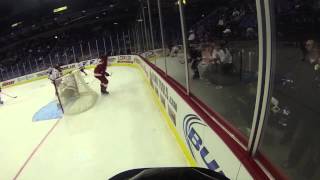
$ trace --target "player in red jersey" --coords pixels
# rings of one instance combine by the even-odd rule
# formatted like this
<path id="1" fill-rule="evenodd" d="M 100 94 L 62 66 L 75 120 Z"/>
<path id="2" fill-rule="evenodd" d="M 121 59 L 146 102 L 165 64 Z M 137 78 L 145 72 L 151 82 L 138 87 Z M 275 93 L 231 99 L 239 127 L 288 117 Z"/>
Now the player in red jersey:
<path id="1" fill-rule="evenodd" d="M 99 63 L 94 70 L 94 74 L 95 78 L 96 78 L 100 81 L 101 93 L 104 94 L 109 94 L 108 90 L 107 92 L 108 81 L 106 77 L 109 76 L 110 76 L 109 73 L 106 72 L 107 64 L 108 57 L 106 56 L 102 56 Z"/>

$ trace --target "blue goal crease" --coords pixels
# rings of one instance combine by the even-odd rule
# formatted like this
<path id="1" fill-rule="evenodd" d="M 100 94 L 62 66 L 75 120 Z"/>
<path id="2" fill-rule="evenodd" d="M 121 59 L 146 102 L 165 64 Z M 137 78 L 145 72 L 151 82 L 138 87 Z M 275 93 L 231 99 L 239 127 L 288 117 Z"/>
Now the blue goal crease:
<path id="1" fill-rule="evenodd" d="M 35 122 L 47 120 L 59 119 L 62 118 L 63 114 L 62 110 L 59 108 L 59 104 L 58 101 L 53 101 L 48 104 L 40 109 L 39 111 L 35 113 L 32 119 L 33 122 Z"/>

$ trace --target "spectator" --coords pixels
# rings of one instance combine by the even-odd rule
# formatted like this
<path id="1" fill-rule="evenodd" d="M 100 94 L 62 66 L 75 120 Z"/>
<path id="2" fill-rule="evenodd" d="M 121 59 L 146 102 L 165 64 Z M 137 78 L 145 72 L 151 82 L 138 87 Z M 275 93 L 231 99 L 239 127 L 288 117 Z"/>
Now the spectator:
<path id="1" fill-rule="evenodd" d="M 204 80 L 208 82 L 209 82 L 208 77 L 209 79 L 209 75 L 208 74 L 210 70 L 210 66 L 211 66 L 213 61 L 212 54 L 212 46 L 208 45 L 203 45 L 201 54 L 202 58 L 202 59 L 198 66 L 199 76 L 200 74 L 200 79 Z"/>
<path id="2" fill-rule="evenodd" d="M 170 54 L 171 57 L 176 57 L 178 55 L 179 49 L 178 45 L 174 45 L 171 49 Z"/>
<path id="3" fill-rule="evenodd" d="M 224 15 L 223 15 L 219 18 L 218 23 L 216 26 L 216 33 L 219 38 L 223 37 L 222 36 L 223 31 L 225 28 L 225 24 Z"/>
<path id="4" fill-rule="evenodd" d="M 223 73 L 226 74 L 231 72 L 233 67 L 232 60 L 232 56 L 229 50 L 225 45 L 224 43 L 222 46 L 223 47 L 217 46 L 218 50 L 218 55 L 221 62 L 222 66 L 221 68 Z"/>
<path id="5" fill-rule="evenodd" d="M 200 78 L 198 66 L 201 60 L 201 52 L 197 49 L 195 47 L 191 46 L 189 50 L 189 53 L 191 61 L 191 69 L 192 69 L 194 73 L 192 78 L 195 80 L 195 79 L 199 79 Z"/>
<path id="6" fill-rule="evenodd" d="M 225 74 L 230 73 L 232 69 L 233 66 L 232 61 L 232 56 L 230 52 L 224 45 L 216 44 L 216 45 L 213 51 L 212 52 L 213 63 L 212 72 L 217 74 L 217 78 L 220 78 L 220 75 L 219 75 L 221 71 L 219 70 L 222 70 L 222 73 Z M 223 87 L 217 83 L 216 84 L 216 89 L 220 89 Z M 219 82 L 218 80 L 217 82 Z"/>
<path id="7" fill-rule="evenodd" d="M 255 30 L 254 32 L 254 28 L 250 27 L 249 26 L 246 30 L 246 37 L 249 39 L 255 39 L 256 35 Z"/>
<path id="8" fill-rule="evenodd" d="M 320 61 L 320 55 L 319 48 L 314 40 L 307 40 L 305 44 L 305 47 L 306 51 L 304 59 L 308 61 L 312 64 L 318 64 Z"/>
<path id="9" fill-rule="evenodd" d="M 305 61 L 298 61 L 296 65 L 292 70 L 294 75 L 293 79 L 295 87 L 286 92 L 292 98 L 294 102 L 300 102 L 298 103 L 290 103 L 289 107 L 292 113 L 293 118 L 288 125 L 283 138 L 281 142 L 285 143 L 292 142 L 287 160 L 283 166 L 286 168 L 292 168 L 297 166 L 304 160 L 302 171 L 305 175 L 306 179 L 312 179 L 316 172 L 320 162 L 320 147 L 318 137 L 314 133 L 314 131 L 305 131 L 309 129 L 320 129 L 320 121 L 314 117 L 318 117 L 317 112 L 318 110 L 314 107 L 319 107 L 319 88 L 317 85 L 320 74 L 317 72 L 317 68 L 319 61 L 319 52 L 315 40 L 308 40 L 305 45 L 307 53 L 306 52 Z"/>
<path id="10" fill-rule="evenodd" d="M 232 16 L 235 17 L 239 17 L 240 15 L 240 11 L 239 11 L 235 8 L 232 13 Z"/>
<path id="11" fill-rule="evenodd" d="M 188 39 L 189 43 L 194 43 L 196 38 L 195 35 L 194 31 L 192 30 L 189 31 L 189 35 Z"/>
<path id="12" fill-rule="evenodd" d="M 223 37 L 224 39 L 228 39 L 229 40 L 232 35 L 231 27 L 230 26 L 226 28 L 223 32 Z"/>
<path id="13" fill-rule="evenodd" d="M 131 54 L 131 49 L 129 47 L 127 50 L 127 55 L 131 55 L 132 53 Z"/>

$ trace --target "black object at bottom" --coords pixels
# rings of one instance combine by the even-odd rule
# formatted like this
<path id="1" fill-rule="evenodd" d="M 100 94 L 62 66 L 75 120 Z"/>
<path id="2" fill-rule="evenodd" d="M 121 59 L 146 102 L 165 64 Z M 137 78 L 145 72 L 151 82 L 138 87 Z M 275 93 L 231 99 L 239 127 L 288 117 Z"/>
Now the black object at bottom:
<path id="1" fill-rule="evenodd" d="M 110 180 L 125 180 L 129 179 L 138 180 L 230 180 L 222 174 L 216 172 L 209 169 L 190 167 L 173 167 L 171 168 L 146 168 L 129 170 L 121 173 L 109 179 Z"/>

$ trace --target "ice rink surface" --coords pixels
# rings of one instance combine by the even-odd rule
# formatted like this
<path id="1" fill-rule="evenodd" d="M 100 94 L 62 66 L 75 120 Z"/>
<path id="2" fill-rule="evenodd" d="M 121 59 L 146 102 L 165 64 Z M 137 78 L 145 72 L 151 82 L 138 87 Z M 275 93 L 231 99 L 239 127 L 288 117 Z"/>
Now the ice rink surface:
<path id="1" fill-rule="evenodd" d="M 56 99 L 53 85 L 46 79 L 2 90 L 8 94 L 17 95 L 18 99 L 4 97 L 5 105 L 0 106 L 0 180 L 20 179 L 25 180 L 55 180 L 59 179 L 78 180 L 103 180 L 123 171 L 135 168 L 154 167 L 188 166 L 180 149 L 157 107 L 151 97 L 151 93 L 138 70 L 128 67 L 112 67 L 107 70 L 113 74 L 109 79 L 109 96 L 100 96 L 94 107 L 88 111 L 78 115 L 66 116 L 59 120 L 51 120 L 36 122 L 32 122 L 33 115 L 44 106 Z M 91 70 L 89 76 L 84 78 L 99 95 L 99 82 L 92 77 Z"/>

